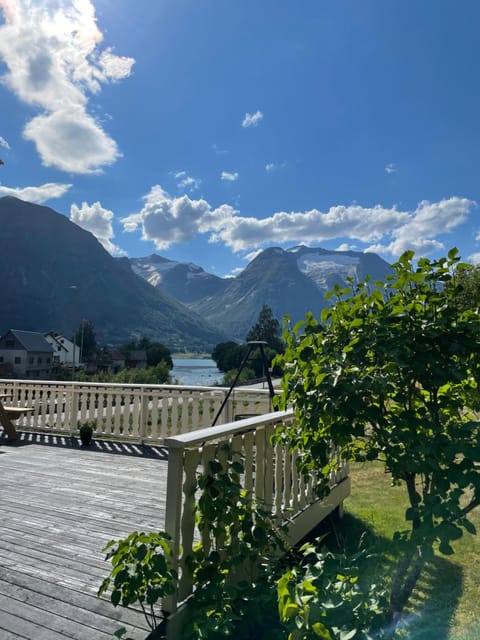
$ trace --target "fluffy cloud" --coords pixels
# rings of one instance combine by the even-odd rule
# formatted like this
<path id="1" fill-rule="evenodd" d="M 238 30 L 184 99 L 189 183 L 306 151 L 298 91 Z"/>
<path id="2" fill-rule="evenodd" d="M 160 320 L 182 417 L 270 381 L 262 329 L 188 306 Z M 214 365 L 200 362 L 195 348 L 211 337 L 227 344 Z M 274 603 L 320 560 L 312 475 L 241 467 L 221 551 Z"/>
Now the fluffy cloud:
<path id="1" fill-rule="evenodd" d="M 35 144 L 44 164 L 74 173 L 90 173 L 114 162 L 119 155 L 115 141 L 108 136 L 100 125 L 87 111 L 89 94 L 99 93 L 102 83 L 119 80 L 130 75 L 134 59 L 116 56 L 111 49 L 99 50 L 103 36 L 97 26 L 94 6 L 90 0 L 70 0 L 42 2 L 31 0 L 0 0 L 6 22 L 0 26 L 0 55 L 8 69 L 3 82 L 23 101 L 44 110 L 27 124 L 23 134 Z"/>
<path id="2" fill-rule="evenodd" d="M 256 127 L 263 118 L 263 113 L 259 110 L 252 114 L 246 113 L 242 122 L 242 128 Z"/>
<path id="3" fill-rule="evenodd" d="M 355 245 L 351 245 L 348 243 L 341 243 L 336 249 L 336 251 L 346 252 L 347 251 L 354 251 L 355 249 Z"/>
<path id="4" fill-rule="evenodd" d="M 172 197 L 157 184 L 144 198 L 145 204 L 140 212 L 121 219 L 125 231 L 132 232 L 141 226 L 143 239 L 153 241 L 159 250 L 163 250 L 175 243 L 184 243 L 192 241 L 197 234 L 207 233 L 213 230 L 223 228 L 233 216 L 236 211 L 228 205 L 222 205 L 214 210 L 208 202 L 203 199 L 194 200 L 185 195 L 177 198 Z"/>
<path id="5" fill-rule="evenodd" d="M 281 244 L 301 243 L 308 244 L 337 239 L 345 241 L 341 248 L 352 246 L 350 240 L 370 245 L 367 250 L 383 252 L 397 256 L 407 249 L 413 249 L 425 254 L 444 247 L 436 237 L 451 231 L 463 223 L 470 212 L 477 205 L 471 200 L 455 197 L 434 203 L 423 201 L 412 211 L 400 211 L 395 207 L 387 208 L 380 205 L 369 207 L 337 205 L 325 212 L 315 209 L 303 212 L 279 212 L 262 219 L 240 216 L 238 211 L 225 203 L 215 208 L 203 199 L 194 200 L 186 196 L 173 198 L 157 184 L 145 197 L 145 205 L 140 212 L 122 219 L 125 231 L 141 230 L 143 239 L 153 241 L 158 249 L 164 250 L 175 243 L 191 242 L 197 234 L 207 234 L 210 242 L 221 242 L 236 252 L 258 249 L 266 244 L 276 243 Z"/>
<path id="6" fill-rule="evenodd" d="M 221 176 L 221 180 L 228 181 L 232 181 L 230 182 L 236 181 L 239 177 L 239 173 L 237 172 L 232 172 L 222 171 Z"/>
<path id="7" fill-rule="evenodd" d="M 379 240 L 393 228 L 407 221 L 408 214 L 394 209 L 387 209 L 378 205 L 371 208 L 365 208 L 357 205 L 341 206 L 331 207 L 326 213 L 315 209 L 304 212 L 278 212 L 266 218 L 261 219 L 236 216 L 224 228 L 213 234 L 212 241 L 222 241 L 235 251 L 240 251 L 259 246 L 267 242 L 280 243 L 300 242 L 309 243 L 340 238 L 349 238 L 368 242 L 374 239 Z"/>
<path id="8" fill-rule="evenodd" d="M 474 201 L 464 198 L 453 197 L 434 203 L 424 201 L 420 202 L 415 211 L 409 213 L 408 218 L 404 224 L 400 225 L 391 231 L 392 241 L 387 245 L 375 245 L 369 248 L 373 251 L 385 252 L 397 256 L 408 250 L 414 250 L 425 255 L 444 248 L 443 243 L 437 240 L 435 236 L 450 232 L 462 224 L 467 218 L 472 209 L 477 206 Z"/>
<path id="9" fill-rule="evenodd" d="M 113 212 L 104 208 L 98 201 L 89 206 L 85 201 L 79 208 L 76 204 L 72 204 L 71 208 L 70 217 L 71 221 L 94 235 L 108 252 L 114 255 L 125 255 L 124 251 L 110 241 L 114 236 L 112 223 L 114 216 Z"/>
<path id="10" fill-rule="evenodd" d="M 51 183 L 47 183 L 40 186 L 32 186 L 21 188 L 12 188 L 0 185 L 0 197 L 7 196 L 13 196 L 26 201 L 34 203 L 41 204 L 51 199 L 61 197 L 71 188 L 72 184 Z"/>
<path id="11" fill-rule="evenodd" d="M 81 109 L 70 109 L 69 111 L 59 110 L 49 114 L 37 116 L 26 125 L 24 132 L 25 138 L 34 142 L 45 166 L 53 166 L 65 171 L 75 173 L 91 173 L 95 167 L 111 164 L 118 156 L 116 143 L 100 128 L 92 118 Z M 78 114 L 78 120 L 72 116 L 76 110 Z"/>
<path id="12" fill-rule="evenodd" d="M 480 263 L 480 253 L 475 253 L 468 256 L 469 263 L 470 261 L 472 264 L 479 265 Z"/>
<path id="13" fill-rule="evenodd" d="M 177 182 L 177 188 L 184 190 L 192 191 L 198 189 L 201 183 L 200 179 L 188 175 L 186 171 L 180 171 L 172 174 Z"/>
<path id="14" fill-rule="evenodd" d="M 0 147 L 2 147 L 8 150 L 9 148 L 10 150 L 10 146 L 6 139 L 1 136 L 0 137 Z"/>

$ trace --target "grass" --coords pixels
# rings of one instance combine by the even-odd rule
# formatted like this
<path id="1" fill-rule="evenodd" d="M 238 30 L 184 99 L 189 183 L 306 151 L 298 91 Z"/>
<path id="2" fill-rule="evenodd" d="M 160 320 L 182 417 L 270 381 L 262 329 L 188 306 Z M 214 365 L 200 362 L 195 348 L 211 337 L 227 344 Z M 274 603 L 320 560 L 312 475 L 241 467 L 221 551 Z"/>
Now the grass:
<path id="1" fill-rule="evenodd" d="M 427 565 L 414 593 L 407 615 L 409 623 L 405 636 L 410 640 L 480 640 L 480 617 L 478 613 L 480 600 L 480 507 L 469 516 L 479 532 L 475 537 L 465 532 L 464 537 L 452 544 L 456 554 L 447 557 L 437 553 L 435 560 Z M 353 465 L 351 469 L 352 485 L 352 496 L 345 502 L 346 514 L 336 533 L 348 547 L 363 534 L 376 550 L 386 556 L 386 570 L 391 572 L 396 561 L 396 553 L 391 542 L 394 531 L 408 528 L 403 516 L 406 506 L 406 494 L 404 486 L 392 486 L 389 477 L 379 464 L 371 463 L 363 465 Z"/>

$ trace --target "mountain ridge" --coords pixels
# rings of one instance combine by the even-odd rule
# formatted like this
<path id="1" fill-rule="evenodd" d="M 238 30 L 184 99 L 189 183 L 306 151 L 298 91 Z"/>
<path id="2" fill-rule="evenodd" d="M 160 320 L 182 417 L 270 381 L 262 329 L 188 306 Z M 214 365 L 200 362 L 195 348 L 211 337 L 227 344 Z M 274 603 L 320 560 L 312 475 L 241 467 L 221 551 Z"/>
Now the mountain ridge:
<path id="1" fill-rule="evenodd" d="M 287 249 L 270 247 L 262 251 L 234 278 L 220 278 L 204 271 L 200 266 L 189 263 L 181 263 L 158 256 L 159 261 L 151 257 L 129 259 L 137 273 L 168 294 L 176 297 L 211 323 L 222 327 L 224 331 L 239 340 L 243 340 L 249 329 L 254 323 L 262 306 L 266 304 L 271 308 L 274 316 L 280 319 L 287 315 L 295 322 L 305 317 L 307 312 L 319 313 L 326 305 L 325 294 L 336 283 L 344 285 L 348 276 L 360 281 L 369 275 L 375 280 L 383 280 L 391 270 L 390 265 L 376 254 L 351 251 L 337 251 L 300 245 Z M 161 269 L 154 268 L 161 263 Z"/>
<path id="2" fill-rule="evenodd" d="M 3 231 L 0 237 L 0 268 L 2 275 L 2 312 L 0 316 L 0 328 L 2 332 L 12 328 L 39 331 L 58 330 L 69 336 L 84 318 L 91 320 L 99 341 L 114 344 L 144 335 L 162 342 L 173 349 L 194 348 L 204 350 L 213 347 L 224 335 L 178 301 L 150 285 L 134 273 L 127 258 L 115 259 L 103 247 L 94 236 L 51 208 L 26 202 L 10 196 L 0 198 L 0 223 Z"/>

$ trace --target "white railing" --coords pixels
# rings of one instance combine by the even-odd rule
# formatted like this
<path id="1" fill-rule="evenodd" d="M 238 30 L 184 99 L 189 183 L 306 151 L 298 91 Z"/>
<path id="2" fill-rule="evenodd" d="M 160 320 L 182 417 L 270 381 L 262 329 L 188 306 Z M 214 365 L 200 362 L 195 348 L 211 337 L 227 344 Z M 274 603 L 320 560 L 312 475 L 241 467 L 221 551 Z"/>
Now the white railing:
<path id="1" fill-rule="evenodd" d="M 242 459 L 244 465 L 243 486 L 273 512 L 288 528 L 288 533 L 291 544 L 295 544 L 335 508 L 341 505 L 350 492 L 350 485 L 347 465 L 339 461 L 338 468 L 330 477 L 331 492 L 326 499 L 320 500 L 316 497 L 313 480 L 306 481 L 296 466 L 296 453 L 289 450 L 286 445 L 271 445 L 271 437 L 277 428 L 291 423 L 294 419 L 292 411 L 285 411 L 242 420 L 166 439 L 165 443 L 169 452 L 165 530 L 172 536 L 174 553 L 180 577 L 178 593 L 162 602 L 163 608 L 170 613 L 176 611 L 178 604 L 186 599 L 193 589 L 192 577 L 187 568 L 187 558 L 192 552 L 194 541 L 202 538 L 195 525 L 195 514 L 197 479 L 199 473 L 208 473 L 208 462 L 217 456 L 220 461 L 226 460 L 226 443 L 234 454 Z"/>
<path id="2" fill-rule="evenodd" d="M 32 412 L 24 414 L 16 423 L 19 430 L 70 435 L 77 435 L 80 424 L 89 421 L 95 424 L 94 437 L 149 443 L 161 443 L 165 438 L 211 426 L 228 392 L 228 387 L 191 387 L 175 385 L 155 385 L 60 382 L 0 379 L 0 392 L 10 397 L 4 404 L 12 406 L 33 408 Z M 217 422 L 219 424 L 232 421 L 239 415 L 260 415 L 272 410 L 271 401 L 268 390 L 241 388 L 232 392 Z"/>

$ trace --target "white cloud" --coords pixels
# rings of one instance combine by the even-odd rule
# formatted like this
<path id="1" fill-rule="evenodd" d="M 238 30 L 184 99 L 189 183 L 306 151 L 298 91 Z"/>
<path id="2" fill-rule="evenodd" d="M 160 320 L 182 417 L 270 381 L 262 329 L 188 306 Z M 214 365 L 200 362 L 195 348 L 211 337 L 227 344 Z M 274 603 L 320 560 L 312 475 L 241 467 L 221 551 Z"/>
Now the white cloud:
<path id="1" fill-rule="evenodd" d="M 242 122 L 242 128 L 256 127 L 263 118 L 263 113 L 259 110 L 252 114 L 246 113 Z"/>
<path id="2" fill-rule="evenodd" d="M 387 209 L 378 205 L 371 208 L 366 208 L 356 205 L 346 206 L 341 205 L 330 208 L 326 213 L 315 209 L 304 212 L 278 212 L 266 218 L 261 219 L 236 216 L 225 226 L 213 235 L 213 241 L 222 241 L 235 251 L 240 251 L 259 246 L 265 243 L 316 242 L 338 238 L 349 238 L 368 242 L 374 239 L 379 240 L 393 228 L 407 221 L 409 215 L 405 212 L 399 212 L 395 208 Z"/>
<path id="3" fill-rule="evenodd" d="M 16 197 L 25 201 L 34 203 L 41 204 L 51 199 L 61 197 L 71 188 L 72 184 L 50 183 L 46 183 L 39 186 L 31 186 L 20 188 L 12 188 L 0 185 L 0 197 L 7 196 L 11 196 Z"/>
<path id="4" fill-rule="evenodd" d="M 288 162 L 284 161 L 280 163 L 275 163 L 271 162 L 266 164 L 264 169 L 268 172 L 272 172 L 286 167 Z"/>
<path id="5" fill-rule="evenodd" d="M 388 208 L 378 205 L 371 207 L 362 207 L 357 204 L 333 206 L 325 212 L 315 209 L 302 212 L 278 212 L 262 219 L 242 216 L 230 205 L 224 204 L 215 208 L 203 199 L 194 200 L 185 195 L 178 198 L 172 197 L 157 184 L 145 197 L 145 205 L 139 213 L 133 214 L 122 219 L 125 231 L 141 230 L 143 239 L 153 241 L 158 249 L 164 250 L 174 243 L 184 243 L 192 241 L 196 235 L 207 234 L 210 242 L 222 243 L 236 252 L 258 249 L 267 244 L 311 244 L 337 239 L 343 242 L 341 248 L 345 250 L 359 242 L 370 245 L 366 251 L 377 251 L 398 256 L 408 248 L 425 254 L 444 247 L 437 237 L 451 231 L 463 223 L 476 204 L 471 200 L 455 197 L 434 203 L 423 201 L 412 211 L 400 211 L 395 207 Z"/>
<path id="6" fill-rule="evenodd" d="M 448 233 L 462 224 L 466 219 L 473 208 L 477 206 L 474 201 L 464 198 L 453 197 L 434 203 L 424 201 L 420 202 L 415 210 L 409 214 L 408 220 L 391 231 L 392 241 L 387 246 L 375 245 L 372 250 L 387 252 L 395 256 L 400 256 L 405 250 L 412 250 L 425 255 L 445 248 L 442 242 L 438 241 L 435 237 L 441 234 Z"/>
<path id="7" fill-rule="evenodd" d="M 394 163 L 389 163 L 385 166 L 384 170 L 389 174 L 393 173 L 398 171 L 397 165 Z"/>
<path id="8" fill-rule="evenodd" d="M 25 126 L 24 137 L 34 142 L 45 166 L 53 166 L 67 172 L 78 173 L 93 173 L 95 167 L 112 164 L 119 155 L 115 141 L 109 137 L 83 109 L 72 109 L 68 111 L 58 110 L 47 115 L 41 115 L 34 118 Z M 76 110 L 79 118 L 72 117 Z"/>
<path id="9" fill-rule="evenodd" d="M 159 250 L 163 250 L 175 243 L 184 243 L 192 241 L 197 234 L 207 233 L 223 227 L 234 214 L 234 209 L 228 205 L 222 205 L 214 210 L 205 199 L 192 200 L 186 195 L 176 198 L 172 197 L 157 184 L 150 191 L 144 198 L 145 204 L 140 213 L 125 217 L 121 221 L 124 226 L 125 231 L 132 231 L 141 226 L 143 239 L 153 241 Z"/>
<path id="10" fill-rule="evenodd" d="M 172 173 L 177 182 L 177 188 L 187 190 L 191 192 L 199 188 L 201 184 L 201 179 L 190 176 L 184 171 L 178 171 L 180 172 Z"/>
<path id="11" fill-rule="evenodd" d="M 224 149 L 223 149 L 218 145 L 214 143 L 211 147 L 215 154 L 220 155 L 224 155 L 228 153 L 228 151 Z"/>
<path id="12" fill-rule="evenodd" d="M 226 279 L 232 279 L 238 276 L 244 269 L 243 267 L 236 267 L 229 272 L 224 274 L 222 277 Z"/>
<path id="13" fill-rule="evenodd" d="M 3 81 L 22 101 L 40 108 L 42 112 L 26 124 L 24 136 L 34 142 L 44 165 L 75 173 L 90 173 L 114 162 L 120 156 L 115 141 L 108 136 L 97 121 L 87 112 L 89 94 L 99 93 L 102 83 L 119 80 L 129 76 L 134 59 L 116 56 L 109 47 L 103 51 L 99 49 L 103 36 L 97 26 L 94 6 L 90 0 L 70 0 L 39 2 L 32 0 L 0 0 L 6 22 L 0 26 L 0 56 L 8 69 Z"/>
<path id="14" fill-rule="evenodd" d="M 114 216 L 113 212 L 101 206 L 98 201 L 89 206 L 85 201 L 79 208 L 74 202 L 71 207 L 70 217 L 71 221 L 94 235 L 108 252 L 114 255 L 125 255 L 124 251 L 111 242 L 114 235 L 112 223 Z"/>
<path id="15" fill-rule="evenodd" d="M 355 245 L 351 245 L 348 243 L 341 243 L 336 249 L 336 251 L 338 251 L 342 252 L 355 250 Z"/>
<path id="16" fill-rule="evenodd" d="M 221 176 L 221 180 L 228 181 L 236 181 L 239 177 L 239 173 L 237 172 L 232 172 L 222 171 Z"/>
<path id="17" fill-rule="evenodd" d="M 468 261 L 475 265 L 476 265 L 480 264 L 480 253 L 475 253 L 468 256 Z"/>
<path id="18" fill-rule="evenodd" d="M 10 146 L 6 139 L 1 136 L 0 137 L 0 147 L 2 147 L 8 150 L 10 149 Z"/>

